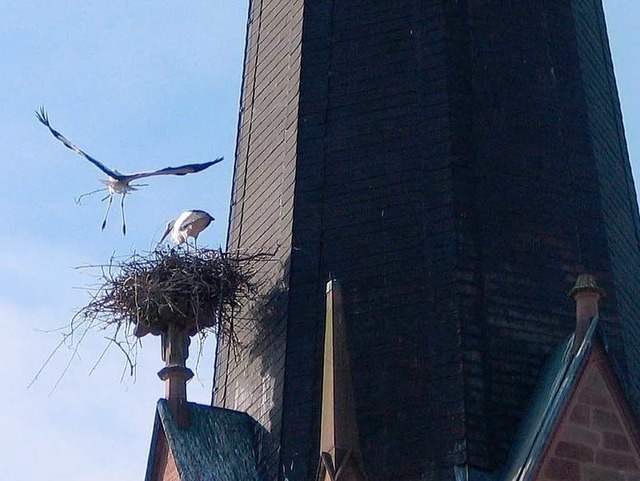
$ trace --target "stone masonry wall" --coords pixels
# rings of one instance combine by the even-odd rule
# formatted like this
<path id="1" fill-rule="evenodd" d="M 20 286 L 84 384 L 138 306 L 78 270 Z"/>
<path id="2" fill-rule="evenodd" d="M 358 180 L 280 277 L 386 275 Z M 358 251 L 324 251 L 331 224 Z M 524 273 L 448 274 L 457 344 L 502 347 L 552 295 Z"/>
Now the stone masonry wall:
<path id="1" fill-rule="evenodd" d="M 630 415 L 628 406 L 607 364 L 603 350 L 596 344 L 593 353 L 563 414 L 558 427 L 543 459 L 536 481 L 638 481 L 640 477 L 640 459 L 635 421 Z"/>

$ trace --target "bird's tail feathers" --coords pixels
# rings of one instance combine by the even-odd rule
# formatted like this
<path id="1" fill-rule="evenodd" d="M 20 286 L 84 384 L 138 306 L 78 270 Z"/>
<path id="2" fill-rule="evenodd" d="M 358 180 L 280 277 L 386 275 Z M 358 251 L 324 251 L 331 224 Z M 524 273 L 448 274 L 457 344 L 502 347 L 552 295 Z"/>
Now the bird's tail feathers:
<path id="1" fill-rule="evenodd" d="M 43 124 L 48 127 L 50 127 L 49 118 L 48 120 L 48 115 L 44 106 L 41 106 L 40 109 L 35 111 L 36 118 Z"/>
<path id="2" fill-rule="evenodd" d="M 149 184 L 137 184 L 133 185 L 127 184 L 120 184 L 120 189 L 114 189 L 114 193 L 120 194 L 127 193 L 134 191 L 139 190 L 140 187 L 145 187 Z M 107 178 L 109 179 L 99 179 L 97 180 L 108 187 L 113 186 L 117 183 L 115 179 Z"/>

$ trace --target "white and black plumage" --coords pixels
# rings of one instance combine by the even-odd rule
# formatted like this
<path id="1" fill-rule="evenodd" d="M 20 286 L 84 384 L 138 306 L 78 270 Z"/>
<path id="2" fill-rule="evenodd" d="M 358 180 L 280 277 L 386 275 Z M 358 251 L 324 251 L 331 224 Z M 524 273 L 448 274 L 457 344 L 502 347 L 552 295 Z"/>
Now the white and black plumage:
<path id="1" fill-rule="evenodd" d="M 161 244 L 168 235 L 175 245 L 188 244 L 188 237 L 193 237 L 197 248 L 197 237 L 204 229 L 208 227 L 211 222 L 215 220 L 211 215 L 204 211 L 200 210 L 188 210 L 183 212 L 174 220 L 168 222 L 164 233 L 160 241 Z"/>
<path id="2" fill-rule="evenodd" d="M 105 180 L 101 180 L 106 186 L 109 195 L 102 200 L 109 199 L 106 213 L 101 227 L 104 231 L 114 194 L 122 194 L 121 206 L 123 234 L 126 234 L 126 228 L 124 212 L 124 200 L 126 195 L 131 191 L 137 190 L 135 186 L 129 185 L 132 181 L 143 178 L 164 175 L 184 175 L 199 172 L 223 160 L 221 157 L 211 161 L 203 163 L 182 165 L 177 167 L 168 167 L 154 171 L 147 171 L 130 174 L 123 174 L 114 169 L 112 170 L 80 149 L 57 131 L 51 127 L 48 116 L 43 106 L 36 114 L 37 119 L 48 128 L 55 138 L 61 142 L 68 148 L 82 156 L 102 171 L 109 177 Z"/>

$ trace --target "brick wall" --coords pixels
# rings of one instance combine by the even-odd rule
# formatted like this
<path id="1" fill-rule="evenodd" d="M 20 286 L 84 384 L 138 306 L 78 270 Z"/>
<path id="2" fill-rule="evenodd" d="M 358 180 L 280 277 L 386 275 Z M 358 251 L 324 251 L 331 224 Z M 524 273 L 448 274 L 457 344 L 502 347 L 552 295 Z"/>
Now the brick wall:
<path id="1" fill-rule="evenodd" d="M 318 462 L 324 285 L 329 275 L 338 276 L 344 287 L 346 319 L 364 460 L 371 480 L 451 480 L 453 465 L 465 462 L 489 471 L 501 468 L 547 355 L 574 327 L 573 305 L 565 296 L 579 272 L 591 271 L 611 294 L 603 307 L 604 323 L 610 323 L 617 365 L 624 373 L 637 368 L 638 281 L 629 277 L 640 256 L 635 238 L 637 213 L 624 146 L 599 2 L 583 0 L 492 2 L 484 0 L 252 0 L 228 248 L 248 251 L 278 249 L 277 261 L 264 268 L 266 307 L 242 315 L 259 319 L 263 329 L 244 332 L 237 355 L 222 342 L 218 359 L 215 400 L 219 405 L 247 411 L 265 427 L 262 456 L 268 479 L 311 480 Z M 620 328 L 618 308 L 628 318 Z M 627 186 L 621 195 L 614 186 Z M 629 374 L 626 385 L 637 383 Z"/>
<path id="2" fill-rule="evenodd" d="M 296 147 L 302 0 L 252 0 L 250 4 L 245 64 L 228 241 L 228 251 L 244 255 L 260 252 L 276 253 L 271 260 L 260 265 L 255 281 L 260 286 L 259 301 L 244 311 L 236 313 L 237 344 L 220 339 L 217 352 L 214 403 L 219 406 L 247 412 L 265 428 L 260 431 L 260 467 L 268 479 L 277 479 L 282 467 L 279 457 L 281 423 L 287 312 L 282 306 L 286 305 L 291 237 Z"/>
<path id="3" fill-rule="evenodd" d="M 449 43 L 449 89 L 452 93 L 452 146 L 457 258 L 455 274 L 457 309 L 463 340 L 468 459 L 472 465 L 491 471 L 503 463 L 543 365 L 546 353 L 574 329 L 573 308 L 565 294 L 582 269 L 596 273 L 605 284 L 611 268 L 608 247 L 603 230 L 597 171 L 590 144 L 593 133 L 586 122 L 587 102 L 583 91 L 584 73 L 581 69 L 571 4 L 568 0 L 526 2 L 488 2 L 481 1 L 445 2 L 449 7 L 448 37 L 457 39 Z"/>
<path id="4" fill-rule="evenodd" d="M 627 148 L 606 30 L 604 15 L 600 8 L 593 8 L 594 4 L 601 5 L 601 0 L 572 0 L 581 70 L 584 74 L 584 91 L 587 108 L 587 118 L 591 134 L 590 147 L 597 171 L 604 232 L 606 236 L 611 264 L 611 273 L 603 278 L 603 285 L 613 293 L 604 305 L 604 325 L 608 343 L 613 347 L 612 356 L 626 391 L 636 406 L 640 406 L 640 376 L 634 375 L 640 365 L 640 323 L 640 306 L 637 300 L 640 295 L 640 279 L 637 273 L 640 266 L 640 256 L 636 247 L 640 244 L 638 209 Z M 640 408 L 635 412 L 640 416 Z"/>
<path id="5" fill-rule="evenodd" d="M 180 481 L 179 475 L 173 454 L 169 448 L 165 433 L 162 428 L 158 434 L 158 439 L 155 446 L 156 452 L 151 454 L 154 456 L 154 465 L 150 481 Z"/>
<path id="6" fill-rule="evenodd" d="M 451 273 L 455 260 L 452 184 L 444 20 L 442 1 L 306 1 L 301 83 L 296 196 L 291 273 L 288 335 L 297 341 L 287 343 L 286 380 L 283 402 L 283 459 L 292 459 L 296 468 L 288 479 L 312 480 L 318 461 L 318 448 L 324 285 L 330 273 L 338 277 L 344 289 L 345 313 L 362 449 L 369 479 L 446 479 L 452 475 L 450 464 L 459 453 L 464 430 L 461 361 L 458 324 L 452 311 L 454 302 Z"/>
<path id="7" fill-rule="evenodd" d="M 541 461 L 541 468 L 534 481 L 637 481 L 640 477 L 640 457 L 636 422 L 630 413 L 628 402 L 622 393 L 612 371 L 607 365 L 604 352 L 597 344 L 577 385 L 562 414 L 558 425 Z"/>

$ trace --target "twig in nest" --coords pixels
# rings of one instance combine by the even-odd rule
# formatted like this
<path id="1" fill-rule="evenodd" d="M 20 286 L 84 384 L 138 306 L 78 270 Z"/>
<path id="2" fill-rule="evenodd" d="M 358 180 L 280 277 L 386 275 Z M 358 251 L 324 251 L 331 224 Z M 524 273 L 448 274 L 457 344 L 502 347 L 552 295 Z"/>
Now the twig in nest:
<path id="1" fill-rule="evenodd" d="M 160 247 L 153 252 L 133 255 L 120 261 L 112 257 L 108 265 L 84 266 L 89 269 L 99 270 L 98 285 L 88 289 L 92 300 L 77 312 L 56 351 L 63 345 L 72 344 L 74 351 L 72 358 L 76 356 L 78 345 L 90 330 L 108 331 L 107 340 L 117 346 L 125 355 L 130 373 L 135 373 L 135 353 L 141 337 L 149 333 L 157 335 L 167 331 L 169 325 L 176 325 L 187 330 L 190 335 L 198 334 L 202 338 L 210 331 L 231 344 L 237 342 L 237 329 L 251 326 L 239 325 L 233 313 L 257 295 L 257 287 L 252 281 L 259 262 L 268 258 L 269 254 L 248 255 L 241 257 L 236 254 L 230 256 L 219 250 L 199 249 L 189 252 L 184 249 Z M 55 352 L 36 375 L 38 377 Z"/>

